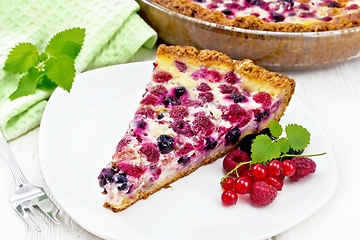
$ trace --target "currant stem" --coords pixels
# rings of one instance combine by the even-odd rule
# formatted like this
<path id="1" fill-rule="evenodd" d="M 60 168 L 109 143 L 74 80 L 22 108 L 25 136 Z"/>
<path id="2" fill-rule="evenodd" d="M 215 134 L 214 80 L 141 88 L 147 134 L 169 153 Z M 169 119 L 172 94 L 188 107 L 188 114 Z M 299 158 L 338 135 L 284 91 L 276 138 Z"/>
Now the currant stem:
<path id="1" fill-rule="evenodd" d="M 236 171 L 236 176 L 239 177 L 238 172 L 236 170 L 241 166 L 246 164 L 250 164 L 252 162 L 250 161 L 246 162 L 242 162 L 237 164 L 235 168 L 230 171 L 222 178 L 220 183 L 222 187 L 222 182 L 231 174 L 235 171 Z M 224 192 L 223 186 L 222 189 Z"/>
<path id="2" fill-rule="evenodd" d="M 281 156 L 280 155 L 280 159 L 284 158 L 285 157 L 311 157 L 325 155 L 326 153 L 327 152 L 322 152 L 324 153 L 314 154 L 301 155 L 289 154 L 285 154 Z"/>

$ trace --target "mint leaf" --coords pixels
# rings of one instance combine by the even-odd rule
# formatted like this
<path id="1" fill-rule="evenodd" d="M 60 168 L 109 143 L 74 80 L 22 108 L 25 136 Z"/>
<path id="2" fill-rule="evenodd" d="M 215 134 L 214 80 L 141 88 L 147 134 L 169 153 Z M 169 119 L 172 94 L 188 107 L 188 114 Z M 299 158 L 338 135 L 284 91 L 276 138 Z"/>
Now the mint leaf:
<path id="1" fill-rule="evenodd" d="M 67 91 L 70 92 L 75 75 L 76 70 L 75 69 L 74 64 L 74 60 L 66 55 L 60 55 L 59 57 L 55 58 L 50 58 L 45 64 L 45 73 L 50 80 L 55 83 L 62 88 Z"/>
<path id="2" fill-rule="evenodd" d="M 15 46 L 7 57 L 4 68 L 4 70 L 14 73 L 23 73 L 27 72 L 30 68 L 35 67 L 39 62 L 39 54 L 37 48 L 32 44 L 27 42 L 25 43 L 21 43 Z"/>
<path id="3" fill-rule="evenodd" d="M 299 125 L 295 124 L 290 124 L 285 127 L 285 131 L 291 148 L 296 151 L 303 150 L 307 147 L 310 142 L 310 134 L 307 130 L 307 129 Z"/>
<path id="4" fill-rule="evenodd" d="M 27 96 L 31 94 L 35 93 L 36 87 L 36 82 L 37 78 L 39 75 L 39 71 L 35 68 L 34 67 L 29 69 L 28 73 L 27 73 L 23 76 L 22 76 L 20 80 L 17 89 L 8 97 L 12 100 L 23 96 Z"/>
<path id="5" fill-rule="evenodd" d="M 280 152 L 282 153 L 286 153 L 284 154 L 288 153 L 289 149 L 290 151 L 290 146 L 289 141 L 285 138 L 281 138 L 276 142 L 278 143 L 280 147 Z"/>
<path id="6" fill-rule="evenodd" d="M 271 135 L 275 137 L 275 138 L 279 138 L 281 135 L 283 131 L 282 127 L 279 123 L 275 121 L 271 121 L 269 125 L 269 128 Z"/>
<path id="7" fill-rule="evenodd" d="M 68 48 L 69 42 L 73 42 L 74 43 L 80 48 L 73 59 L 75 59 L 83 44 L 85 36 L 85 29 L 81 28 L 71 28 L 58 33 L 51 39 L 45 49 L 45 53 L 46 52 L 51 55 L 57 57 L 63 54 L 67 51 L 66 48 Z"/>
<path id="8" fill-rule="evenodd" d="M 76 43 L 69 41 L 67 41 L 63 43 L 63 48 L 59 54 L 61 55 L 64 54 L 68 56 L 73 59 L 75 59 L 80 51 L 81 50 L 81 46 Z"/>
<path id="9" fill-rule="evenodd" d="M 46 74 L 41 74 L 38 78 L 37 85 L 36 87 L 41 90 L 46 91 L 50 91 L 54 90 L 57 86 L 57 84 L 56 84 L 49 79 Z"/>
<path id="10" fill-rule="evenodd" d="M 48 55 L 44 52 L 43 51 L 40 55 L 39 62 L 43 62 L 48 59 Z"/>
<path id="11" fill-rule="evenodd" d="M 256 137 L 253 142 L 251 150 L 252 151 L 251 155 L 252 161 L 252 163 L 261 163 L 269 161 L 280 156 L 280 145 L 273 142 L 269 136 L 262 134 Z"/>

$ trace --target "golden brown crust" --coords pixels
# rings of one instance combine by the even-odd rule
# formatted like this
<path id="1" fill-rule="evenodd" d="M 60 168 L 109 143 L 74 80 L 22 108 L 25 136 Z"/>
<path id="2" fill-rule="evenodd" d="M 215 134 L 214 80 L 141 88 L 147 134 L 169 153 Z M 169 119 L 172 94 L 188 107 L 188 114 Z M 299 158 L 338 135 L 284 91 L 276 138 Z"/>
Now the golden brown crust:
<path id="1" fill-rule="evenodd" d="M 224 64 L 233 70 L 238 74 L 242 76 L 242 83 L 249 87 L 255 87 L 260 86 L 272 92 L 280 93 L 282 100 L 278 113 L 271 119 L 274 120 L 279 121 L 283 114 L 294 92 L 295 86 L 295 81 L 281 74 L 273 72 L 270 72 L 254 64 L 252 60 L 233 61 L 226 55 L 216 51 L 210 50 L 204 50 L 198 51 L 196 48 L 189 46 L 182 47 L 178 46 L 167 46 L 163 44 L 158 47 L 157 56 L 172 58 L 191 59 L 200 62 L 204 65 L 209 64 Z M 220 152 L 215 155 L 207 155 L 199 164 L 195 165 L 190 169 L 184 172 L 182 172 L 172 178 L 166 180 L 166 182 L 161 182 L 152 186 L 147 189 L 142 191 L 135 195 L 132 199 L 125 201 L 120 205 L 113 205 L 108 203 L 104 203 L 104 207 L 110 208 L 114 212 L 118 212 L 123 210 L 140 200 L 148 198 L 149 196 L 163 188 L 167 188 L 170 184 L 190 174 L 200 167 L 214 162 L 215 160 L 224 156 L 233 149 L 234 149 L 244 136 L 249 133 L 246 133 L 241 135 L 241 136 L 237 143 L 225 151 Z M 270 120 L 263 123 L 265 124 L 261 127 L 263 128 L 268 126 Z M 258 129 L 259 132 L 262 129 Z"/>
<path id="2" fill-rule="evenodd" d="M 238 17 L 234 19 L 227 19 L 223 13 L 213 10 L 205 9 L 198 4 L 184 0 L 152 0 L 152 1 L 181 14 L 198 19 L 227 26 L 255 30 L 283 32 L 316 32 L 337 30 L 360 26 L 360 10 L 357 10 L 351 13 L 338 16 L 328 22 L 318 22 L 307 25 L 299 23 L 287 23 L 279 22 L 281 23 L 267 22 L 254 16 Z"/>

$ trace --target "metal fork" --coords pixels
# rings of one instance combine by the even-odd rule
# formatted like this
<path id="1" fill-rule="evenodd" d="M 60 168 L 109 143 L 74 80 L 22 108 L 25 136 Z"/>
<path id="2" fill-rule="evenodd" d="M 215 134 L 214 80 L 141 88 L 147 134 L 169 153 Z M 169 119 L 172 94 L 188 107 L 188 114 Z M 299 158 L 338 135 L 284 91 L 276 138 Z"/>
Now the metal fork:
<path id="1" fill-rule="evenodd" d="M 44 215 L 48 216 L 51 220 L 57 224 L 61 224 L 60 223 L 56 216 L 59 210 L 46 194 L 41 187 L 37 187 L 29 183 L 21 171 L 15 160 L 7 142 L 0 128 L 0 152 L 4 157 L 12 172 L 15 179 L 16 186 L 15 193 L 10 197 L 9 201 L 12 206 L 17 213 L 32 227 L 37 231 L 41 232 L 41 230 L 32 217 L 27 213 L 30 211 L 46 225 L 49 227 L 51 226 Z"/>

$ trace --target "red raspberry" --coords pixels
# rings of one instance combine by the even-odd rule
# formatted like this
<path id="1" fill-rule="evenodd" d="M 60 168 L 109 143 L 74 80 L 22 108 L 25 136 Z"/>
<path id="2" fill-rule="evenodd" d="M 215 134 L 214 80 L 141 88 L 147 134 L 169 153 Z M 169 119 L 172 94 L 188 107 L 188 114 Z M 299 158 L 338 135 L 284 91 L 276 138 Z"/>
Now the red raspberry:
<path id="1" fill-rule="evenodd" d="M 116 147 L 116 151 L 119 152 L 123 149 L 122 148 L 126 146 L 131 140 L 132 139 L 128 138 L 124 137 L 126 138 L 121 139 Z"/>
<path id="2" fill-rule="evenodd" d="M 230 71 L 226 73 L 224 77 L 224 78 L 227 83 L 234 84 L 238 82 L 239 80 L 233 71 Z"/>
<path id="3" fill-rule="evenodd" d="M 208 84 L 204 83 L 201 83 L 198 87 L 197 85 L 197 90 L 203 92 L 207 92 L 211 90 L 211 88 Z"/>
<path id="4" fill-rule="evenodd" d="M 269 93 L 263 92 L 259 92 L 253 96 L 254 101 L 260 104 L 262 104 L 263 108 L 267 108 L 271 105 L 272 99 L 271 95 Z"/>
<path id="5" fill-rule="evenodd" d="M 166 96 L 168 92 L 168 90 L 162 85 L 160 84 L 155 86 L 151 89 L 150 93 L 151 93 L 157 96 L 162 98 Z"/>
<path id="6" fill-rule="evenodd" d="M 251 119 L 251 114 L 237 104 L 233 104 L 224 110 L 223 109 L 223 113 L 222 118 L 230 122 L 234 123 L 238 123 L 237 125 L 240 127 L 242 127 L 246 125 Z"/>
<path id="7" fill-rule="evenodd" d="M 314 173 L 316 170 L 316 164 L 312 159 L 304 157 L 296 157 L 291 160 L 295 163 L 296 169 L 295 174 L 289 178 L 295 182 L 299 181 L 300 179 L 305 177 L 309 175 L 310 173 Z"/>
<path id="8" fill-rule="evenodd" d="M 145 171 L 142 166 L 136 166 L 126 163 L 120 162 L 117 166 L 121 172 L 123 172 L 128 175 L 132 176 L 136 178 L 139 178 Z"/>
<path id="9" fill-rule="evenodd" d="M 159 83 L 163 83 L 167 82 L 173 78 L 171 74 L 169 72 L 163 71 L 158 71 L 160 72 L 156 72 L 154 76 L 154 81 Z"/>
<path id="10" fill-rule="evenodd" d="M 266 183 L 262 182 L 254 182 L 253 185 L 252 189 L 250 193 L 250 199 L 253 204 L 263 206 L 268 205 L 274 201 L 277 196 L 277 190 L 275 187 L 271 186 Z"/>
<path id="11" fill-rule="evenodd" d="M 191 74 L 191 78 L 192 76 L 194 80 L 197 80 L 201 78 L 205 79 L 205 78 L 207 74 L 207 69 L 205 68 L 201 68 L 203 69 L 198 70 Z"/>
<path id="12" fill-rule="evenodd" d="M 212 83 L 219 82 L 221 80 L 221 76 L 219 72 L 215 70 L 208 70 L 206 77 L 207 80 Z"/>
<path id="13" fill-rule="evenodd" d="M 201 92 L 203 93 L 199 93 L 198 97 L 204 104 L 210 102 L 212 102 L 214 99 L 214 97 L 212 93 L 210 92 Z"/>
<path id="14" fill-rule="evenodd" d="M 190 124 L 185 121 L 180 119 L 181 120 L 177 120 L 170 124 L 170 126 L 174 131 L 175 132 L 179 134 L 186 135 L 190 134 L 191 132 L 191 128 Z"/>
<path id="15" fill-rule="evenodd" d="M 223 166 L 226 172 L 229 172 L 235 168 L 238 163 L 242 162 L 246 162 L 250 161 L 248 154 L 240 150 L 234 150 L 225 156 L 225 157 L 223 161 Z M 241 172 L 249 168 L 249 164 L 245 164 L 239 167 L 238 167 L 237 171 L 240 176 Z M 233 176 L 237 176 L 235 172 L 235 170 L 232 175 Z"/>
<path id="16" fill-rule="evenodd" d="M 140 148 L 140 153 L 144 154 L 149 162 L 155 163 L 159 160 L 160 154 L 157 149 L 153 144 L 146 144 Z"/>
<path id="17" fill-rule="evenodd" d="M 224 94 L 230 94 L 234 92 L 234 93 L 238 93 L 238 89 L 234 86 L 227 84 L 222 84 L 217 88 L 219 88 L 221 93 Z"/>
<path id="18" fill-rule="evenodd" d="M 149 118 L 154 119 L 155 117 L 155 111 L 152 109 L 147 107 L 143 107 L 138 110 L 137 111 L 135 114 L 135 118 Z"/>
<path id="19" fill-rule="evenodd" d="M 194 150 L 194 146 L 192 144 L 188 143 L 186 143 L 185 146 L 184 146 L 177 151 L 176 153 L 178 156 L 182 156 L 188 153 L 193 150 Z"/>
<path id="20" fill-rule="evenodd" d="M 195 114 L 195 118 L 193 124 L 193 129 L 196 134 L 201 134 L 207 136 L 213 133 L 215 126 L 211 121 L 208 116 L 206 116 L 205 112 L 200 112 Z"/>
<path id="21" fill-rule="evenodd" d="M 173 61 L 175 62 L 175 66 L 179 69 L 179 71 L 184 73 L 185 71 L 186 73 L 187 68 L 186 64 L 178 60 Z"/>
<path id="22" fill-rule="evenodd" d="M 185 107 L 181 106 L 174 106 L 170 111 L 169 113 L 171 118 L 176 119 L 181 119 L 186 118 L 189 114 L 188 110 Z"/>
<path id="23" fill-rule="evenodd" d="M 146 105 L 151 105 L 155 106 L 158 105 L 159 101 L 158 97 L 153 94 L 148 94 L 146 97 L 141 100 L 141 104 Z"/>

